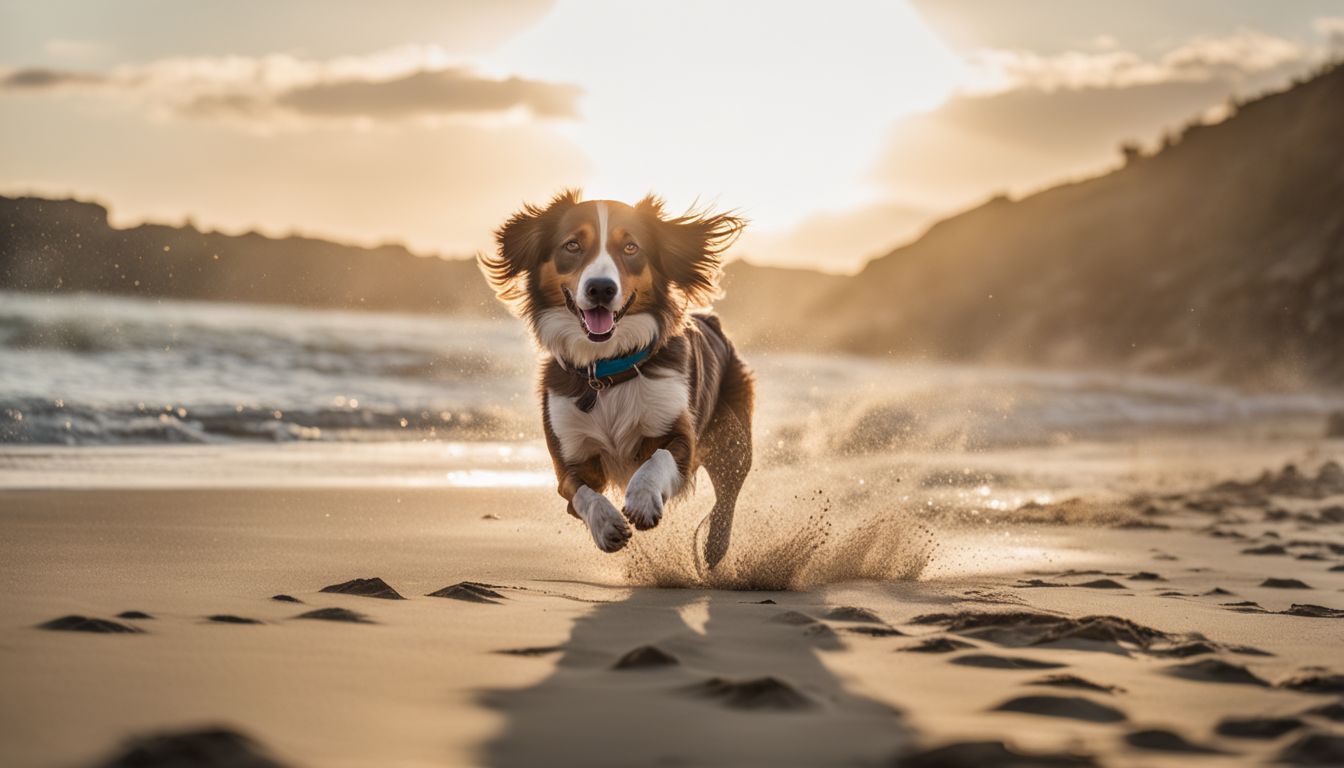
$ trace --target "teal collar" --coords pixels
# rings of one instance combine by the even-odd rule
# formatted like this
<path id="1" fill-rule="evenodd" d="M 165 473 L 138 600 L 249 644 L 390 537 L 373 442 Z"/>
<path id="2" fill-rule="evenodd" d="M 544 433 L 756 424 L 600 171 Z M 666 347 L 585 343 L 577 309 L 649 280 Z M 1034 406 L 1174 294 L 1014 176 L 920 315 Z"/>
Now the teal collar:
<path id="1" fill-rule="evenodd" d="M 646 360 L 652 354 L 653 344 L 622 357 L 599 360 L 594 363 L 591 372 L 593 377 L 600 379 L 616 376 L 635 368 Z"/>

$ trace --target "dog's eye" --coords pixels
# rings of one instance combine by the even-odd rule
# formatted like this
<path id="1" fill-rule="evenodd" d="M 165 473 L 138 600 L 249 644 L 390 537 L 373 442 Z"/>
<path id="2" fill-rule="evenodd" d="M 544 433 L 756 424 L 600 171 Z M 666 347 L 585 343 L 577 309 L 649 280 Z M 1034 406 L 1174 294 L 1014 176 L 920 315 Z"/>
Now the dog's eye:
<path id="1" fill-rule="evenodd" d="M 639 246 L 634 243 L 629 243 L 624 246 L 623 250 L 626 255 L 633 255 L 639 252 Z"/>
<path id="2" fill-rule="evenodd" d="M 566 252 L 573 253 L 579 253 L 581 246 L 577 240 L 571 240 L 566 242 L 563 247 Z"/>

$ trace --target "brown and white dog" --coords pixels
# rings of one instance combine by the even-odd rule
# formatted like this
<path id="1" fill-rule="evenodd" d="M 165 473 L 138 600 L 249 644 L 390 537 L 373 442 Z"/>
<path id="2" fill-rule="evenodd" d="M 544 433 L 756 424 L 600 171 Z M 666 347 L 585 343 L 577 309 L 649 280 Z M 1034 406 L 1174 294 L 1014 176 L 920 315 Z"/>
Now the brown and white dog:
<path id="1" fill-rule="evenodd" d="M 540 385 L 545 436 L 568 512 L 586 522 L 599 549 L 612 553 L 626 546 L 633 528 L 644 531 L 658 525 L 666 503 L 688 490 L 699 467 L 704 466 L 716 492 L 703 556 L 713 568 L 727 551 L 737 497 L 752 461 L 753 377 L 711 312 L 693 312 L 717 296 L 722 252 L 745 226 L 743 220 L 728 214 L 665 215 L 661 201 L 651 195 L 633 206 L 613 201 L 581 201 L 577 192 L 567 190 L 544 208 L 527 205 L 496 232 L 498 254 L 480 257 L 482 269 L 500 299 L 528 323 L 542 354 Z M 603 494 L 612 486 L 625 489 L 620 512 Z"/>

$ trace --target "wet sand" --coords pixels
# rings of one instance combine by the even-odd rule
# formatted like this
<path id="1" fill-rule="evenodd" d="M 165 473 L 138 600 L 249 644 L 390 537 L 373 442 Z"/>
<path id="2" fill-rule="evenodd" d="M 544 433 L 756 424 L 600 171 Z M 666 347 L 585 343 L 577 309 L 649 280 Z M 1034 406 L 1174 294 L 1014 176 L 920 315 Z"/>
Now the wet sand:
<path id="1" fill-rule="evenodd" d="M 132 739 L 175 733 L 178 741 L 139 742 L 142 750 L 198 749 L 306 766 L 609 765 L 1153 765 L 1340 764 L 1344 658 L 1344 482 L 1327 446 L 1309 462 L 1257 478 L 1251 460 L 1220 475 L 1203 466 L 1180 477 L 1131 476 L 1123 491 L 1022 501 L 1010 510 L 947 508 L 917 516 L 900 504 L 878 515 L 823 487 L 746 509 L 725 572 L 701 575 L 689 553 L 704 499 L 671 511 L 668 525 L 623 555 L 603 557 L 545 489 L 116 490 L 0 492 L 0 678 L 0 762 L 7 766 L 112 765 Z M 943 495 L 976 494 L 978 485 L 950 483 Z"/>

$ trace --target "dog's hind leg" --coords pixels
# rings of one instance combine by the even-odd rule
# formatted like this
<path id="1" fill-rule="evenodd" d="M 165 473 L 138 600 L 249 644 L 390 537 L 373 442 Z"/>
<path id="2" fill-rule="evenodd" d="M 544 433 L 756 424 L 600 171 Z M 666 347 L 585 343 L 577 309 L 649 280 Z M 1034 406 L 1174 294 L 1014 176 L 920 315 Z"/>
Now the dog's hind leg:
<path id="1" fill-rule="evenodd" d="M 753 451 L 751 425 L 753 390 L 750 375 L 743 369 L 725 381 L 723 395 L 716 413 L 708 426 L 703 440 L 704 448 L 702 460 L 714 488 L 715 502 L 709 516 L 709 527 L 704 546 L 704 561 L 711 570 L 722 560 L 729 548 L 735 508 L 741 488 L 751 467 Z"/>

